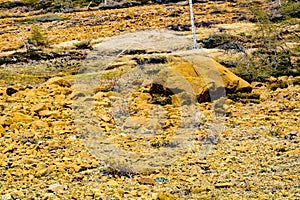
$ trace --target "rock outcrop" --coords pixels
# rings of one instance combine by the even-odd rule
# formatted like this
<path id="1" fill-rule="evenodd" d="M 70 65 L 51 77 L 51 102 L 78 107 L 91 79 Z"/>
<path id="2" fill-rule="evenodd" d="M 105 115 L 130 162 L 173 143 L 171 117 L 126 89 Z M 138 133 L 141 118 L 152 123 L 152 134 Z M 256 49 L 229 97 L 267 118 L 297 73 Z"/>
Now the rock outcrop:
<path id="1" fill-rule="evenodd" d="M 162 95 L 169 95 L 165 93 L 180 94 L 178 93 L 186 92 L 195 96 L 199 102 L 203 102 L 208 101 L 215 100 L 225 95 L 225 93 L 245 92 L 251 92 L 252 89 L 249 83 L 234 74 L 226 68 L 214 60 L 204 55 L 191 54 L 189 55 L 184 55 L 182 61 L 176 64 L 171 67 L 161 70 L 153 81 L 153 85 L 150 92 L 158 94 L 163 93 Z M 158 85 L 162 85 L 165 89 L 158 90 Z"/>

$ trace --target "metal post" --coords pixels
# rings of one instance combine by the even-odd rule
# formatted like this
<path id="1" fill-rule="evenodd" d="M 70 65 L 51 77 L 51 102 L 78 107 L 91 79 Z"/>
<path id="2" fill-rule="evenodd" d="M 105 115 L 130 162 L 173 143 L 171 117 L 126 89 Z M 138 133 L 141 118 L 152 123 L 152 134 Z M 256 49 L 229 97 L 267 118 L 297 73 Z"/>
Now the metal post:
<path id="1" fill-rule="evenodd" d="M 190 12 L 191 25 L 192 29 L 192 36 L 194 44 L 194 49 L 197 49 L 198 48 L 196 38 L 195 28 L 194 21 L 194 17 L 192 4 L 192 0 L 189 0 Z"/>

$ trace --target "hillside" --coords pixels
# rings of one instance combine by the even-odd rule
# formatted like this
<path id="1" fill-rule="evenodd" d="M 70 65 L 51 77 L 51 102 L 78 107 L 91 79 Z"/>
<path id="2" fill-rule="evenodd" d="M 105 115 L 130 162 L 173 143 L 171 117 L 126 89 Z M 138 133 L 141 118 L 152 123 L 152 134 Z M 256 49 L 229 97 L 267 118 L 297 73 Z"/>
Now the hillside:
<path id="1" fill-rule="evenodd" d="M 102 2 L 66 1 L 12 1 L 1 0 L 0 5 L 0 193 L 2 199 L 200 199 L 300 199 L 300 150 L 299 146 L 300 130 L 300 111 L 299 19 L 298 2 L 284 2 L 279 6 L 276 2 L 256 1 L 252 2 L 232 1 L 194 1 L 194 8 L 197 43 L 201 49 L 193 50 L 189 14 L 189 5 L 182 1 L 161 4 L 149 1 L 130 2 L 109 2 L 106 6 Z"/>

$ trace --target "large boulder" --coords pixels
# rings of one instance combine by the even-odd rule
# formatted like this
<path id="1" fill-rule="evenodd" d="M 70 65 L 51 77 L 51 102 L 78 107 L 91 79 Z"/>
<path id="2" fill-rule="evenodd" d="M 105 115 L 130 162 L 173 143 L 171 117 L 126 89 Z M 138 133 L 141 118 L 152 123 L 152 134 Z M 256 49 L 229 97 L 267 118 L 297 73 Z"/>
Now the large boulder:
<path id="1" fill-rule="evenodd" d="M 183 60 L 180 62 L 168 68 L 161 70 L 153 82 L 153 85 L 149 93 L 161 94 L 167 96 L 173 94 L 179 94 L 183 92 L 192 94 L 196 97 L 199 102 L 203 102 L 208 101 L 215 100 L 225 95 L 225 93 L 246 92 L 251 92 L 252 89 L 249 83 L 235 75 L 226 68 L 211 58 L 203 55 L 196 55 L 191 53 L 191 54 L 183 56 Z M 159 89 L 158 91 L 159 85 L 166 89 Z"/>
<path id="2" fill-rule="evenodd" d="M 63 87 L 71 87 L 71 85 L 68 81 L 61 77 L 54 77 L 52 78 L 51 78 L 48 80 L 47 81 L 45 84 L 47 86 L 53 85 L 57 85 Z"/>

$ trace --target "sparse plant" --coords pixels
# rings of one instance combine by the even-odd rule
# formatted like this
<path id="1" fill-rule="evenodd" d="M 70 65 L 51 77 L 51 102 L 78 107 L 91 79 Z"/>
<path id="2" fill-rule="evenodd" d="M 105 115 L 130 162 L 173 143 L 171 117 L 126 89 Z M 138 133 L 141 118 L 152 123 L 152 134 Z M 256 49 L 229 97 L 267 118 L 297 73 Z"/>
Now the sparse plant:
<path id="1" fill-rule="evenodd" d="M 31 30 L 31 35 L 28 39 L 28 43 L 33 45 L 37 47 L 46 46 L 47 44 L 47 39 L 43 32 L 42 32 L 38 26 L 33 26 Z"/>
<path id="2" fill-rule="evenodd" d="M 91 42 L 91 40 L 84 40 L 86 41 L 82 41 L 76 44 L 75 45 L 76 49 L 92 49 Z"/>
<path id="3" fill-rule="evenodd" d="M 256 23 L 258 28 L 252 36 L 251 40 L 255 42 L 254 47 L 249 54 L 244 54 L 245 56 L 238 62 L 237 66 L 233 71 L 240 76 L 246 80 L 250 82 L 255 81 L 263 81 L 272 76 L 276 77 L 286 75 L 291 75 L 299 73 L 297 66 L 293 66 L 291 59 L 292 54 L 290 49 L 289 49 L 283 36 L 282 27 L 283 22 L 275 23 L 271 20 L 271 16 L 270 12 L 275 12 L 268 8 L 263 8 L 252 2 L 247 4 L 249 9 L 253 15 L 253 19 Z"/>
<path id="4" fill-rule="evenodd" d="M 30 6 L 37 4 L 38 4 L 39 0 L 21 0 L 21 2 L 23 5 Z"/>
<path id="5" fill-rule="evenodd" d="M 119 176 L 119 177 L 123 176 L 131 178 L 132 177 L 139 174 L 139 172 L 134 171 L 132 168 L 124 163 L 113 162 L 109 162 L 111 163 L 108 163 L 108 167 L 105 169 L 103 171 L 104 174 L 114 176 Z"/>
<path id="6" fill-rule="evenodd" d="M 300 2 L 296 1 L 297 2 L 289 2 L 280 6 L 279 10 L 282 15 L 286 17 L 292 17 L 299 18 L 300 16 L 300 12 L 299 8 L 300 6 Z"/>

